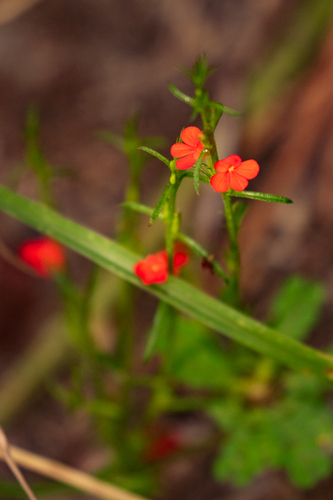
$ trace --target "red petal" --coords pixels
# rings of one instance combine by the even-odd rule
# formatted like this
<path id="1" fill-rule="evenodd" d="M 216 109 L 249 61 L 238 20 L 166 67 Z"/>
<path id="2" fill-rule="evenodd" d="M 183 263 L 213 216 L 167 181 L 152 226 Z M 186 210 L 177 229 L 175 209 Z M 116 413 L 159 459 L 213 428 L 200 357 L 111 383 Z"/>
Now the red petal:
<path id="1" fill-rule="evenodd" d="M 215 163 L 214 167 L 217 172 L 223 173 L 227 171 L 231 166 L 237 167 L 242 163 L 241 158 L 237 155 L 231 155 L 226 158 Z"/>
<path id="2" fill-rule="evenodd" d="M 172 146 L 170 151 L 172 156 L 175 158 L 180 158 L 192 153 L 193 153 L 193 149 L 192 147 L 182 143 L 177 143 Z"/>
<path id="3" fill-rule="evenodd" d="M 212 176 L 211 180 L 210 178 L 210 183 L 213 189 L 218 192 L 224 192 L 228 191 L 230 183 L 230 175 L 227 171 L 223 173 L 218 173 Z"/>
<path id="4" fill-rule="evenodd" d="M 235 170 L 231 172 L 230 173 L 230 188 L 236 191 L 242 191 L 246 188 L 248 184 L 248 180 L 244 177 L 240 175 Z"/>
<path id="5" fill-rule="evenodd" d="M 183 142 L 184 143 L 189 145 L 194 148 L 196 149 L 199 138 L 199 134 L 201 134 L 201 132 L 199 128 L 192 126 L 184 129 L 181 133 L 181 138 Z"/>
<path id="6" fill-rule="evenodd" d="M 180 269 L 190 261 L 189 256 L 185 250 L 176 250 L 174 255 L 173 266 L 173 271 L 174 275 L 178 276 L 180 272 Z"/>
<path id="7" fill-rule="evenodd" d="M 235 169 L 237 173 L 241 175 L 247 179 L 252 179 L 258 175 L 259 171 L 259 167 L 258 163 L 254 160 L 251 160 L 253 159 L 242 162 L 240 166 L 239 166 Z"/>
<path id="8" fill-rule="evenodd" d="M 180 170 L 184 170 L 192 167 L 195 163 L 197 159 L 196 157 L 195 159 L 195 153 L 192 152 L 192 154 L 188 154 L 188 155 L 176 161 L 176 168 Z"/>
<path id="9" fill-rule="evenodd" d="M 226 173 L 231 165 L 227 164 L 225 160 L 220 160 L 216 162 L 214 166 L 215 170 L 220 173 Z"/>

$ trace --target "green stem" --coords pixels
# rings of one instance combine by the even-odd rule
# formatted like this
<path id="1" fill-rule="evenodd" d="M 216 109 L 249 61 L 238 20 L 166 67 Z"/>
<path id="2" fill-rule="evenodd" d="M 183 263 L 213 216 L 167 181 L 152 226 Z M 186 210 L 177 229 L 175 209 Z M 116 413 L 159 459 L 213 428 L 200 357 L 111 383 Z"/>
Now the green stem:
<path id="1" fill-rule="evenodd" d="M 230 275 L 228 278 L 228 283 L 223 292 L 223 300 L 235 307 L 240 307 L 241 305 L 239 287 L 239 280 L 240 260 L 238 240 L 238 228 L 234 216 L 231 199 L 228 194 L 222 194 L 225 210 L 225 215 L 230 244 L 230 249 L 227 258 L 227 264 L 230 271 Z M 214 173 L 214 164 L 218 161 L 218 157 L 215 139 L 209 120 L 205 113 L 201 114 L 204 127 L 205 136 L 210 148 L 210 154 L 207 159 L 208 161 L 208 166 L 212 174 Z"/>
<path id="2" fill-rule="evenodd" d="M 166 249 L 168 256 L 168 265 L 169 273 L 172 274 L 173 270 L 174 240 L 177 238 L 179 223 L 179 215 L 175 209 L 175 205 L 176 197 L 180 182 L 177 171 L 177 173 L 172 173 L 171 178 L 171 183 L 172 187 L 167 205 L 166 230 Z"/>
<path id="3" fill-rule="evenodd" d="M 238 240 L 238 228 L 234 216 L 232 204 L 230 196 L 224 193 L 222 195 L 225 208 L 225 215 L 230 244 L 230 249 L 227 256 L 227 264 L 230 271 L 229 282 L 227 287 L 223 295 L 224 300 L 236 307 L 240 307 L 241 303 L 240 299 L 239 282 L 240 258 Z"/>

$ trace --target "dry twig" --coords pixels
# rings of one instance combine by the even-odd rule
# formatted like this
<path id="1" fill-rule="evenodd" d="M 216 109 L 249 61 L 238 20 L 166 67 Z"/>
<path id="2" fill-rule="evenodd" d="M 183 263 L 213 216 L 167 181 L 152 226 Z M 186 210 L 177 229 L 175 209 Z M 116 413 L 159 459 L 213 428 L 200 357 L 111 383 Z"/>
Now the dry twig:
<path id="1" fill-rule="evenodd" d="M 145 498 L 129 492 L 93 477 L 76 469 L 64 465 L 60 463 L 32 453 L 26 451 L 20 448 L 14 446 L 10 446 L 10 455 L 15 462 L 21 466 L 57 481 L 64 483 L 99 498 L 110 500 L 146 500 Z M 6 450 L 0 445 L 0 458 L 6 461 Z M 30 498 L 35 500 L 35 497 Z"/>
<path id="2" fill-rule="evenodd" d="M 0 426 L 0 451 L 3 459 L 7 464 L 10 469 L 25 492 L 30 500 L 37 500 L 37 499 L 28 484 L 20 471 L 11 455 L 7 438 L 4 432 Z"/>

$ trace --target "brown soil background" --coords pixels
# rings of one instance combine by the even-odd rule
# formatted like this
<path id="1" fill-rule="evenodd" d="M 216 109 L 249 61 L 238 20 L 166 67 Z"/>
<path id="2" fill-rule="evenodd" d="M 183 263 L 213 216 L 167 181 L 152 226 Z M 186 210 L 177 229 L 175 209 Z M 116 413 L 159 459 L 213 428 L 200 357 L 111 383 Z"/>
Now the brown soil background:
<path id="1" fill-rule="evenodd" d="M 206 53 L 211 64 L 218 66 L 208 85 L 214 99 L 241 111 L 248 110 L 247 93 L 249 78 L 279 42 L 304 3 L 296 0 L 85 0 L 44 0 L 33 2 L 1 0 L 0 5 L 0 182 L 6 183 L 12 170 L 24 161 L 24 123 L 27 107 L 33 102 L 40 111 L 42 149 L 51 164 L 72 170 L 72 177 L 56 181 L 55 193 L 64 215 L 112 237 L 127 178 L 125 160 L 120 153 L 96 137 L 96 131 L 104 128 L 120 134 L 130 114 L 135 110 L 140 111 L 140 134 L 145 135 L 163 135 L 172 144 L 183 126 L 188 125 L 189 109 L 170 95 L 166 83 L 171 81 L 186 92 L 193 89 L 175 66 L 191 67 L 198 54 Z M 252 204 L 242 234 L 243 293 L 259 317 L 263 315 L 269 298 L 286 275 L 297 272 L 323 281 L 327 288 L 327 303 L 311 342 L 319 348 L 332 343 L 333 259 L 333 176 L 332 171 L 333 149 L 333 26 L 330 22 L 304 67 L 279 95 L 271 95 L 269 111 L 257 115 L 250 112 L 241 120 L 224 116 L 216 132 L 221 157 L 238 152 L 244 159 L 255 157 L 261 165 L 261 174 L 250 189 L 284 195 L 295 200 L 292 206 Z M 41 389 L 39 394 L 19 412 L 6 428 L 12 441 L 31 450 L 82 468 L 95 468 L 100 453 L 91 445 L 89 425 L 81 416 L 70 416 Z M 36 330 L 58 305 L 51 285 L 23 274 L 0 256 L 0 373 L 4 373 L 19 358 L 36 334 Z M 310 491 L 298 492 L 281 473 L 267 473 L 242 490 L 215 483 L 210 479 L 208 458 L 181 465 L 165 474 L 169 483 L 167 499 L 218 500 L 318 500 L 331 498 L 333 477 Z M 183 222 L 196 238 L 218 255 L 222 243 L 219 201 L 203 188 L 199 199 L 191 205 L 191 218 Z M 14 252 L 22 240 L 35 233 L 0 213 L 2 241 Z M 157 200 L 156 189 L 167 175 L 161 163 L 151 161 L 143 178 L 143 199 Z M 33 198 L 37 195 L 33 176 L 25 175 L 18 192 Z M 86 263 L 80 261 L 73 267 L 79 280 Z M 204 287 L 211 287 L 206 277 Z"/>

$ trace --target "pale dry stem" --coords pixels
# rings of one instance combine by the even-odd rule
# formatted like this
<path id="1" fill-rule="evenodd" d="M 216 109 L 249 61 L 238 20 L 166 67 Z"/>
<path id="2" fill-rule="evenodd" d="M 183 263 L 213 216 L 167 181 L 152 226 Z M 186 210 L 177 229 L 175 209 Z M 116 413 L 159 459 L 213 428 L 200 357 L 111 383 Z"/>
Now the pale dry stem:
<path id="1" fill-rule="evenodd" d="M 12 458 L 7 438 L 4 432 L 0 426 L 0 450 L 3 460 L 5 461 L 15 477 L 27 495 L 30 500 L 38 500 L 34 494 L 16 464 L 14 459 Z"/>
<path id="2" fill-rule="evenodd" d="M 99 498 L 107 500 L 148 500 L 143 497 L 129 492 L 93 477 L 76 469 L 64 465 L 60 463 L 32 453 L 26 451 L 20 448 L 14 446 L 10 446 L 10 457 L 16 468 L 15 462 L 21 466 L 57 481 L 61 482 Z M 8 442 L 5 437 L 6 446 L 0 445 L 0 458 L 6 461 L 9 454 Z M 35 496 L 30 496 L 31 500 L 35 500 Z"/>

